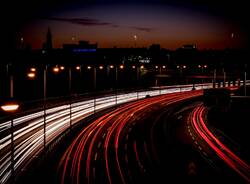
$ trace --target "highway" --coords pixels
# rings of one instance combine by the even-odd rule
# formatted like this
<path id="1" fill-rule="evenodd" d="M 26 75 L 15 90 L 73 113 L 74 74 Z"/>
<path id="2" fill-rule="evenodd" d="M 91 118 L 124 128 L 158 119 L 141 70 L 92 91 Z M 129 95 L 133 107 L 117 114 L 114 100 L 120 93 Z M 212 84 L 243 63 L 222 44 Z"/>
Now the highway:
<path id="1" fill-rule="evenodd" d="M 218 162 L 214 156 L 214 154 L 216 154 L 218 159 L 219 157 L 227 166 L 237 173 L 243 179 L 248 183 L 250 183 L 250 168 L 249 164 L 234 153 L 229 147 L 229 145 L 227 145 L 220 140 L 216 135 L 209 129 L 208 122 L 206 122 L 207 110 L 208 112 L 207 108 L 202 105 L 200 105 L 195 108 L 190 114 L 190 119 L 188 127 L 188 132 L 196 146 L 201 153 L 201 154 L 207 158 L 212 158 L 212 162 L 214 162 L 218 164 Z M 232 149 L 237 151 L 237 148 Z"/>
<path id="2" fill-rule="evenodd" d="M 149 98 L 131 103 L 121 106 L 115 110 L 104 115 L 92 122 L 81 131 L 72 142 L 63 155 L 58 166 L 58 171 L 60 174 L 60 184 L 69 183 L 136 183 L 140 182 L 140 176 L 145 174 L 147 168 L 146 166 L 148 162 L 152 163 L 158 160 L 157 151 L 155 147 L 155 130 L 156 124 L 161 116 L 161 112 L 159 115 L 159 110 L 171 108 L 173 104 L 197 97 L 202 95 L 202 90 L 196 90 L 194 91 L 170 94 Z M 154 114 L 154 121 L 144 121 Z"/>
<path id="3" fill-rule="evenodd" d="M 14 170 L 16 174 L 20 173 L 28 164 L 44 150 L 44 145 L 48 145 L 66 130 L 70 127 L 70 123 L 73 125 L 77 123 L 81 120 L 103 109 L 145 98 L 146 95 L 155 96 L 179 92 L 191 91 L 193 86 L 191 85 L 185 85 L 181 86 L 174 86 L 164 89 L 135 92 L 124 94 L 115 95 L 93 99 L 66 105 L 64 105 L 48 109 L 20 117 L 13 120 L 14 130 Z M 11 121 L 10 121 L 0 123 L 0 183 L 6 183 L 11 175 Z M 112 137 L 117 128 L 122 129 L 125 123 L 126 122 L 119 119 L 117 121 L 119 125 L 110 127 L 112 134 L 108 134 L 107 138 Z M 129 108 L 144 108 L 145 104 L 138 101 L 135 107 L 130 105 Z M 211 88 L 213 84 L 209 83 L 202 86 L 196 86 L 196 90 L 203 88 Z M 87 165 L 88 171 L 86 174 L 89 175 L 92 171 L 89 170 L 90 160 Z M 88 154 L 88 160 L 93 156 L 92 150 Z M 104 130 L 95 128 L 93 132 L 97 130 L 98 134 Z M 108 139 L 105 145 L 107 146 L 110 144 Z M 117 147 L 119 139 L 115 139 Z M 99 123 L 97 127 L 103 125 L 103 123 Z M 93 147 L 94 142 L 89 146 Z M 86 144 L 86 142 L 82 142 L 82 144 Z M 123 178 L 121 173 L 120 171 L 121 178 Z M 45 126 L 45 133 L 44 134 L 44 128 Z M 127 108 L 124 112 L 127 110 L 130 112 Z M 120 134 L 121 132 L 116 133 Z"/>

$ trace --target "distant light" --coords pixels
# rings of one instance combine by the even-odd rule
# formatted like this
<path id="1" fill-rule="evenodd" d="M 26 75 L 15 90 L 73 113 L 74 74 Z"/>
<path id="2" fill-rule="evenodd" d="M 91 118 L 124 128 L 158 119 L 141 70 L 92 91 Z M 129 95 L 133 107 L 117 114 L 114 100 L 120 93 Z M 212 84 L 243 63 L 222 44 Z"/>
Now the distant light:
<path id="1" fill-rule="evenodd" d="M 234 33 L 231 33 L 231 38 L 234 38 Z"/>
<path id="2" fill-rule="evenodd" d="M 91 68 L 91 66 L 86 66 L 88 67 L 86 68 L 90 70 Z"/>
<path id="3" fill-rule="evenodd" d="M 35 73 L 31 72 L 27 74 L 28 78 L 34 78 L 35 77 Z"/>
<path id="4" fill-rule="evenodd" d="M 124 65 L 120 65 L 120 69 L 123 69 L 124 67 Z"/>
<path id="5" fill-rule="evenodd" d="M 98 66 L 100 67 L 98 68 L 102 70 L 103 68 L 103 66 Z"/>
<path id="6" fill-rule="evenodd" d="M 179 64 L 178 66 L 177 64 L 177 68 L 180 68 Z"/>
<path id="7" fill-rule="evenodd" d="M 163 65 L 162 68 L 165 69 L 166 67 L 167 66 Z"/>
<path id="8" fill-rule="evenodd" d="M 133 65 L 132 68 L 135 69 L 137 67 Z"/>
<path id="9" fill-rule="evenodd" d="M 36 68 L 31 68 L 30 71 L 35 72 L 36 70 Z"/>
<path id="10" fill-rule="evenodd" d="M 158 69 L 158 66 L 155 66 L 156 69 Z"/>
<path id="11" fill-rule="evenodd" d="M 201 68 L 201 65 L 198 65 L 198 68 Z"/>
<path id="12" fill-rule="evenodd" d="M 10 103 L 9 104 L 5 104 L 1 106 L 1 108 L 3 111 L 10 112 L 16 111 L 19 107 L 19 105 L 18 104 Z"/>
<path id="13" fill-rule="evenodd" d="M 204 65 L 204 68 L 207 68 L 207 65 Z"/>
<path id="14" fill-rule="evenodd" d="M 76 70 L 80 70 L 81 67 L 80 66 L 76 66 Z"/>
<path id="15" fill-rule="evenodd" d="M 63 70 L 66 68 L 63 66 L 61 66 L 60 69 Z"/>
<path id="16" fill-rule="evenodd" d="M 24 38 L 22 36 L 20 40 L 21 40 L 22 43 L 24 40 Z"/>
<path id="17" fill-rule="evenodd" d="M 133 36 L 135 40 L 137 39 L 137 35 L 135 35 Z"/>
<path id="18" fill-rule="evenodd" d="M 184 70 L 186 67 L 186 65 L 183 65 Z"/>
<path id="19" fill-rule="evenodd" d="M 112 65 L 108 66 L 112 69 L 115 67 Z"/>
<path id="20" fill-rule="evenodd" d="M 145 69 L 144 68 L 143 64 L 142 66 L 140 66 L 141 69 Z"/>
<path id="21" fill-rule="evenodd" d="M 58 67 L 54 67 L 53 70 L 55 73 L 59 72 L 59 68 Z"/>

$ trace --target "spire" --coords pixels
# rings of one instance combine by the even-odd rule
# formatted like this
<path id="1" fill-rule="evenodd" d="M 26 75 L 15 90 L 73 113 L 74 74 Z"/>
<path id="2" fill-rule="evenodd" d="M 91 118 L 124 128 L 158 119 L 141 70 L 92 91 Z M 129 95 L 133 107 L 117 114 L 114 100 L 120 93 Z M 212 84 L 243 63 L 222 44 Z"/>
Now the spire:
<path id="1" fill-rule="evenodd" d="M 46 37 L 46 48 L 47 50 L 51 50 L 53 48 L 52 43 L 52 36 L 50 28 L 48 26 L 48 29 Z"/>

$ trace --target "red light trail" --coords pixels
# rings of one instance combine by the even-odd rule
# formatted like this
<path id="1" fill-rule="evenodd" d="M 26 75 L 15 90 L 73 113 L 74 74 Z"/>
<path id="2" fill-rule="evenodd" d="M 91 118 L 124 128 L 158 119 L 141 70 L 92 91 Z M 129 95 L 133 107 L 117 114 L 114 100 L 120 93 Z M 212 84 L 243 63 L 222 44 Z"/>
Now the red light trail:
<path id="1" fill-rule="evenodd" d="M 241 176 L 248 182 L 250 182 L 250 174 L 249 172 L 250 168 L 248 164 L 241 159 L 235 154 L 217 138 L 215 136 L 207 127 L 204 121 L 203 116 L 204 118 L 204 113 L 205 107 L 203 106 L 198 106 L 194 111 L 192 117 L 192 125 L 195 130 L 200 137 L 208 144 L 210 148 L 212 148 L 219 157 L 231 168 L 235 171 Z"/>

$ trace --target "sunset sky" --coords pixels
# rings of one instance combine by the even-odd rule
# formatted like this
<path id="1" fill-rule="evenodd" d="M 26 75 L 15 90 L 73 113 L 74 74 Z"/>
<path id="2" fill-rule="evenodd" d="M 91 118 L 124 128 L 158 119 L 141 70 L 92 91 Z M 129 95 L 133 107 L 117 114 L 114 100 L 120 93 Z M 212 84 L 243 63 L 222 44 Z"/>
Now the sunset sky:
<path id="1" fill-rule="evenodd" d="M 199 49 L 210 48 L 221 49 L 231 47 L 245 47 L 247 40 L 246 30 L 242 24 L 243 23 L 238 21 L 239 17 L 234 17 L 230 12 L 233 6 L 226 7 L 220 4 L 205 4 L 194 3 L 194 1 L 152 1 L 121 1 L 123 0 L 109 1 L 99 0 L 85 2 L 87 1 L 65 1 L 52 4 L 42 4 L 34 5 L 34 9 L 26 8 L 27 4 L 22 6 L 26 12 L 19 22 L 15 32 L 17 39 L 23 38 L 24 42 L 32 45 L 32 48 L 41 48 L 42 44 L 45 40 L 48 27 L 50 27 L 53 38 L 53 46 L 56 48 L 61 48 L 63 43 L 76 43 L 80 40 L 86 40 L 92 43 L 98 43 L 98 47 L 134 47 L 136 42 L 137 47 L 147 47 L 153 43 L 160 44 L 163 48 L 175 49 L 180 47 L 184 44 L 196 44 Z M 133 39 L 136 34 L 137 40 Z"/>

